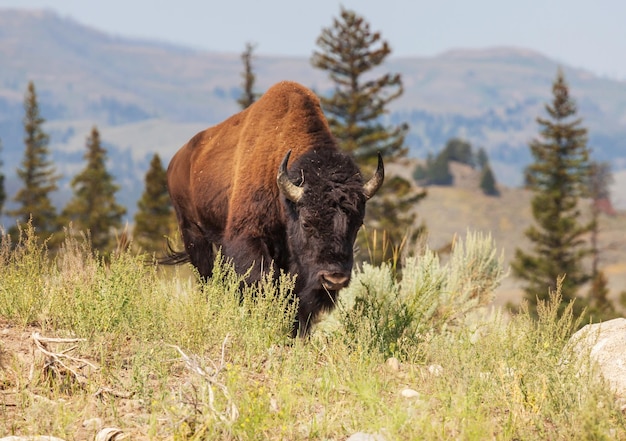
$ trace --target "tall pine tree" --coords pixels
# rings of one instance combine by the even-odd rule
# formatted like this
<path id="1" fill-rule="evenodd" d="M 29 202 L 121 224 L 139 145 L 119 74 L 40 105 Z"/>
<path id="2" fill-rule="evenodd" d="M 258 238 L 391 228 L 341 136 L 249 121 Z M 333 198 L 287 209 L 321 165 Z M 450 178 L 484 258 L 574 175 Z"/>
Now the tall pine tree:
<path id="1" fill-rule="evenodd" d="M 587 130 L 581 125 L 582 120 L 576 117 L 576 106 L 571 97 L 563 73 L 560 69 L 552 87 L 553 101 L 545 107 L 550 118 L 536 118 L 540 128 L 540 137 L 533 140 L 530 145 L 534 162 L 525 169 L 526 186 L 533 192 L 532 211 L 536 223 L 526 230 L 525 234 L 532 244 L 532 248 L 529 252 L 517 249 L 512 266 L 514 274 L 526 281 L 525 292 L 532 311 L 536 307 L 537 299 L 544 300 L 548 297 L 549 289 L 555 290 L 558 277 L 565 276 L 562 291 L 564 305 L 575 298 L 581 285 L 589 280 L 589 275 L 583 268 L 582 259 L 589 254 L 589 249 L 585 244 L 585 237 L 594 225 L 582 222 L 579 201 L 587 192 L 586 186 L 589 174 L 589 151 L 587 147 Z M 575 304 L 576 311 L 580 312 L 585 303 L 579 300 Z"/>
<path id="2" fill-rule="evenodd" d="M 145 189 L 141 198 L 138 202 L 138 210 L 135 215 L 134 240 L 145 252 L 156 252 L 162 250 L 165 243 L 165 237 L 173 233 L 176 228 L 175 218 L 168 192 L 166 171 L 163 167 L 159 155 L 155 154 L 151 160 L 150 167 L 145 176 Z"/>
<path id="3" fill-rule="evenodd" d="M 407 150 L 404 145 L 404 138 L 408 130 L 408 124 L 402 124 L 396 127 L 384 127 L 382 119 L 387 112 L 387 105 L 403 93 L 401 75 L 388 73 L 376 78 L 363 79 L 364 75 L 382 64 L 391 51 L 388 42 L 381 40 L 381 33 L 370 31 L 370 25 L 359 14 L 341 7 L 340 19 L 335 18 L 332 27 L 323 29 L 316 43 L 321 51 L 315 51 L 312 57 L 312 66 L 327 71 L 335 86 L 334 94 L 329 97 L 320 97 L 322 107 L 326 114 L 332 131 L 339 142 L 342 149 L 353 154 L 360 165 L 375 166 L 378 151 L 386 157 L 394 158 L 404 156 Z"/>
<path id="4" fill-rule="evenodd" d="M 241 108 L 245 109 L 255 102 L 258 96 L 254 91 L 254 84 L 256 79 L 252 65 L 252 57 L 255 46 L 248 42 L 244 51 L 241 56 L 244 66 L 244 72 L 242 73 L 243 81 L 243 94 L 237 101 Z"/>
<path id="5" fill-rule="evenodd" d="M 63 211 L 62 215 L 64 222 L 71 222 L 74 228 L 79 231 L 89 232 L 93 248 L 105 254 L 113 250 L 115 245 L 115 229 L 121 229 L 122 216 L 126 213 L 126 208 L 118 204 L 115 199 L 115 194 L 120 188 L 114 184 L 112 175 L 106 170 L 106 150 L 102 147 L 98 129 L 94 126 L 86 142 L 86 152 L 84 156 L 86 163 L 85 169 L 72 179 L 71 184 L 74 194 Z"/>
<path id="6" fill-rule="evenodd" d="M 369 23 L 362 17 L 341 7 L 340 18 L 335 18 L 331 27 L 323 29 L 317 41 L 319 51 L 315 51 L 311 60 L 313 66 L 326 71 L 335 85 L 332 97 L 321 96 L 320 101 L 332 131 L 341 149 L 352 154 L 365 174 L 372 173 L 377 162 L 377 153 L 381 153 L 388 161 L 404 157 L 407 151 L 404 141 L 409 125 L 385 126 L 384 118 L 388 111 L 388 104 L 404 92 L 400 75 L 387 73 L 374 79 L 370 72 L 379 67 L 391 52 L 389 44 L 381 38 L 380 32 L 371 32 Z M 385 236 L 391 243 L 390 251 L 397 249 L 406 240 L 416 236 L 421 229 L 414 229 L 415 217 L 414 204 L 426 195 L 414 187 L 410 181 L 399 177 L 389 178 L 373 199 L 368 202 L 366 224 L 386 230 Z M 359 238 L 360 248 L 366 250 L 366 238 Z M 392 253 L 372 257 L 376 259 L 388 259 Z"/>
<path id="7" fill-rule="evenodd" d="M 23 183 L 23 187 L 19 189 L 13 200 L 20 205 L 17 209 L 7 212 L 9 216 L 14 217 L 19 224 L 26 224 L 31 219 L 36 234 L 43 239 L 47 239 L 60 229 L 58 216 L 50 198 L 50 193 L 58 189 L 57 182 L 60 176 L 56 174 L 56 170 L 49 158 L 49 137 L 43 130 L 44 119 L 40 114 L 34 82 L 30 81 L 28 85 L 24 103 L 25 115 L 23 122 L 25 134 L 24 142 L 25 146 L 24 158 L 16 173 Z M 17 228 L 13 227 L 9 230 L 12 235 L 17 234 Z"/>

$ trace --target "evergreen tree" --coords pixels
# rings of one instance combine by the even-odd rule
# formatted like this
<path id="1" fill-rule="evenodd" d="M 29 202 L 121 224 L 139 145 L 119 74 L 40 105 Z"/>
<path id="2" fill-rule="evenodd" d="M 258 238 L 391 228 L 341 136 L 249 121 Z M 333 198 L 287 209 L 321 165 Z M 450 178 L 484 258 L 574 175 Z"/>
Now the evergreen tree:
<path id="1" fill-rule="evenodd" d="M 25 134 L 25 152 L 21 167 L 17 169 L 17 173 L 24 185 L 12 199 L 19 204 L 18 208 L 8 212 L 9 216 L 15 217 L 18 223 L 25 224 L 31 221 L 37 235 L 42 239 L 47 239 L 60 229 L 56 209 L 52 204 L 49 196 L 51 192 L 57 190 L 57 182 L 60 177 L 56 174 L 56 170 L 49 158 L 49 136 L 44 132 L 42 127 L 45 120 L 41 117 L 34 84 L 31 80 L 28 85 L 24 103 L 25 111 L 25 116 L 23 121 Z M 17 227 L 13 227 L 9 230 L 12 235 L 17 235 Z"/>
<path id="2" fill-rule="evenodd" d="M 176 223 L 167 188 L 167 180 L 166 171 L 163 167 L 159 155 L 155 154 L 151 160 L 150 167 L 145 176 L 145 189 L 141 198 L 138 202 L 138 210 L 135 216 L 134 240 L 142 249 L 148 252 L 156 252 L 163 249 L 164 238 L 175 231 Z"/>
<path id="3" fill-rule="evenodd" d="M 256 101 L 258 95 L 254 93 L 254 85 L 256 78 L 252 66 L 252 57 L 255 46 L 247 42 L 245 51 L 241 54 L 241 58 L 244 64 L 244 71 L 242 74 L 243 80 L 243 94 L 237 101 L 241 108 L 244 109 L 248 107 Z"/>
<path id="4" fill-rule="evenodd" d="M 426 183 L 426 181 L 428 177 L 428 170 L 427 165 L 418 164 L 415 168 L 412 175 L 414 180 L 418 183 Z"/>
<path id="5" fill-rule="evenodd" d="M 404 92 L 400 75 L 388 73 L 376 78 L 372 77 L 371 71 L 380 66 L 391 52 L 388 42 L 382 40 L 380 32 L 371 32 L 369 23 L 354 12 L 341 7 L 340 19 L 334 19 L 332 27 L 324 28 L 316 43 L 320 50 L 314 52 L 311 61 L 313 66 L 328 72 L 330 79 L 335 83 L 334 92 L 330 97 L 320 97 L 322 107 L 327 117 L 330 127 L 342 150 L 352 153 L 364 174 L 373 173 L 379 151 L 386 159 L 397 159 L 406 155 L 407 150 L 403 143 L 409 126 L 405 123 L 395 127 L 386 127 L 383 123 L 388 104 Z M 375 228 L 386 228 L 386 239 L 392 243 L 386 249 L 397 250 L 405 240 L 415 236 L 419 230 L 414 230 L 415 219 L 414 204 L 426 195 L 402 178 L 394 178 L 393 185 L 389 185 L 390 179 L 368 203 L 366 224 Z M 360 247 L 363 251 L 369 247 L 364 246 L 365 238 L 359 238 Z M 377 259 L 387 259 L 391 255 L 381 256 L 369 256 Z M 401 188 L 403 194 L 401 198 L 395 192 Z"/>
<path id="6" fill-rule="evenodd" d="M 488 162 L 484 164 L 481 172 L 480 187 L 485 195 L 492 196 L 499 196 L 499 191 L 496 186 L 496 182 L 495 177 Z"/>
<path id="7" fill-rule="evenodd" d="M 476 159 L 475 161 L 478 166 L 482 169 L 487 165 L 488 165 L 489 161 L 487 153 L 483 147 L 480 147 L 477 152 L 476 155 Z"/>
<path id="8" fill-rule="evenodd" d="M 106 150 L 102 147 L 98 129 L 94 126 L 86 142 L 86 152 L 84 156 L 86 163 L 85 169 L 72 179 L 71 184 L 74 194 L 64 210 L 62 216 L 65 222 L 71 222 L 74 228 L 79 231 L 89 232 L 93 248 L 103 253 L 108 253 L 114 249 L 114 231 L 121 228 L 122 217 L 126 212 L 126 208 L 116 203 L 115 194 L 120 188 L 113 183 L 113 178 L 106 169 Z"/>
<path id="9" fill-rule="evenodd" d="M 495 174 L 493 172 L 489 163 L 488 156 L 484 148 L 480 147 L 478 150 L 475 157 L 475 162 L 481 170 L 480 187 L 485 195 L 492 196 L 499 196 L 500 194 L 496 184 Z"/>
<path id="10" fill-rule="evenodd" d="M 438 155 L 436 157 L 429 166 L 427 173 L 427 184 L 432 185 L 449 186 L 453 184 L 454 178 L 450 170 L 448 156 L 445 150 Z"/>
<path id="11" fill-rule="evenodd" d="M 457 138 L 451 138 L 446 144 L 444 150 L 444 154 L 447 161 L 454 161 L 474 167 L 474 156 L 472 151 L 472 147 L 470 143 L 464 140 Z"/>
<path id="12" fill-rule="evenodd" d="M 597 162 L 593 161 L 590 166 L 590 170 L 588 186 L 589 195 L 592 200 L 596 202 L 605 199 L 610 199 L 610 186 L 614 181 L 610 163 L 606 162 Z"/>
<path id="13" fill-rule="evenodd" d="M 534 194 L 532 201 L 532 212 L 536 224 L 528 228 L 525 233 L 532 244 L 532 252 L 517 250 L 512 266 L 515 276 L 526 280 L 525 294 L 533 311 L 538 299 L 545 300 L 548 296 L 548 288 L 555 289 L 558 276 L 565 276 L 562 291 L 564 305 L 575 298 L 579 287 L 590 279 L 582 266 L 582 259 L 589 254 L 589 249 L 585 246 L 584 239 L 594 225 L 581 223 L 579 201 L 587 193 L 586 186 L 589 174 L 589 151 L 587 147 L 587 130 L 581 126 L 582 119 L 576 117 L 576 108 L 563 74 L 560 69 L 552 87 L 553 101 L 545 107 L 550 118 L 536 118 L 540 128 L 540 137 L 531 142 L 530 147 L 534 162 L 525 169 L 525 176 L 528 187 Z M 580 312 L 585 303 L 577 300 L 575 310 Z"/>
<path id="14" fill-rule="evenodd" d="M 3 211 L 4 203 L 6 199 L 5 181 L 5 177 L 2 171 L 3 161 L 2 163 L 1 155 L 0 157 L 0 216 L 2 215 Z M 0 153 L 2 153 L 2 144 L 0 139 Z"/>
<path id="15" fill-rule="evenodd" d="M 475 167 L 475 159 L 470 142 L 457 138 L 451 138 L 435 158 L 430 152 L 426 161 L 426 166 L 417 166 L 413 173 L 414 180 L 425 185 L 430 185 L 451 186 L 454 182 L 454 177 L 451 172 L 449 162 L 453 161 L 473 167 Z M 493 185 L 495 186 L 495 178 L 490 170 L 491 175 L 491 179 L 494 179 Z"/>
<path id="16" fill-rule="evenodd" d="M 401 75 L 388 73 L 376 78 L 363 79 L 363 76 L 382 64 L 391 51 L 387 41 L 382 41 L 380 32 L 371 32 L 369 23 L 357 14 L 341 7 L 341 19 L 334 19 L 332 28 L 324 28 L 317 41 L 320 51 L 315 51 L 312 57 L 312 66 L 328 72 L 331 79 L 336 85 L 332 97 L 320 97 L 322 106 L 327 116 L 332 132 L 338 140 L 342 149 L 353 154 L 360 166 L 369 165 L 372 169 L 376 164 L 377 153 L 380 152 L 386 157 L 394 158 L 404 156 L 407 150 L 404 146 L 404 138 L 408 130 L 407 123 L 396 127 L 384 127 L 380 119 L 387 113 L 387 105 L 403 93 Z"/>

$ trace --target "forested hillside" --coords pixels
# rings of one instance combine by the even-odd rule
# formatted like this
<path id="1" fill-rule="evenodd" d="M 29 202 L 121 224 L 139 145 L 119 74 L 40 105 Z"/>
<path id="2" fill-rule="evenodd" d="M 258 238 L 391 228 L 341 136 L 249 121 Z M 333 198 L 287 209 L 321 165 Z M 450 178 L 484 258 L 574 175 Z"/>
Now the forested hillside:
<path id="1" fill-rule="evenodd" d="M 151 155 L 158 152 L 166 163 L 177 148 L 199 130 L 220 121 L 238 110 L 237 99 L 240 95 L 242 65 L 238 54 L 201 52 L 157 42 L 133 40 L 106 34 L 49 12 L 0 10 L 0 55 L 4 61 L 0 74 L 0 136 L 8 196 L 15 192 L 17 185 L 13 171 L 21 157 L 23 149 L 21 120 L 23 116 L 23 97 L 29 79 L 36 84 L 51 144 L 52 155 L 65 179 L 61 183 L 62 190 L 53 198 L 61 202 L 68 200 L 68 179 L 79 169 L 86 137 L 94 123 L 100 128 L 102 141 L 109 151 L 114 175 L 124 190 L 122 199 L 132 217 Z M 528 142 L 536 133 L 535 119 L 543 110 L 558 63 L 532 51 L 512 48 L 455 51 L 428 58 L 391 58 L 384 68 L 402 74 L 404 94 L 390 106 L 392 123 L 406 122 L 411 126 L 407 141 L 410 157 L 423 158 L 429 152 L 436 151 L 455 135 L 487 150 L 499 182 L 511 186 L 521 183 L 521 169 L 529 161 Z M 612 161 L 615 173 L 626 168 L 626 84 L 596 77 L 587 72 L 563 66 L 590 135 L 590 144 L 597 159 Z M 330 90 L 331 84 L 322 73 L 311 66 L 309 58 L 270 57 L 259 47 L 254 60 L 258 92 L 283 79 L 295 80 L 322 93 Z M 618 195 L 616 203 L 626 204 Z M 619 173 L 617 183 L 624 182 Z"/>

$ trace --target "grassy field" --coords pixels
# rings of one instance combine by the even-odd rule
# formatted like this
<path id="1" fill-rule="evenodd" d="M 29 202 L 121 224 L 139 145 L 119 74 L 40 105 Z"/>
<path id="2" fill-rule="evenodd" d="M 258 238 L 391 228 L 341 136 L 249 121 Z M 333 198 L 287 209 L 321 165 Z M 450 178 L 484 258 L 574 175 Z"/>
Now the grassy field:
<path id="1" fill-rule="evenodd" d="M 293 280 L 287 276 L 239 291 L 240 278 L 223 262 L 217 275 L 202 286 L 187 268 L 166 272 L 129 251 L 104 260 L 97 257 L 80 241 L 71 240 L 53 257 L 27 233 L 13 251 L 5 236 L 0 252 L 0 436 L 46 434 L 69 440 L 92 439 L 102 427 L 119 427 L 126 439 L 141 440 L 305 440 L 342 440 L 357 432 L 381 435 L 386 440 L 626 439 L 626 422 L 607 387 L 586 371 L 568 349 L 568 336 L 578 325 L 570 313 L 557 318 L 558 293 L 540 309 L 539 320 L 532 320 L 526 312 L 513 316 L 488 306 L 504 274 L 503 259 L 490 236 L 470 233 L 459 239 L 445 265 L 429 250 L 404 261 L 401 281 L 391 267 L 364 265 L 356 270 L 351 287 L 343 291 L 335 312 L 319 323 L 310 339 L 289 339 L 294 305 L 289 300 Z"/>

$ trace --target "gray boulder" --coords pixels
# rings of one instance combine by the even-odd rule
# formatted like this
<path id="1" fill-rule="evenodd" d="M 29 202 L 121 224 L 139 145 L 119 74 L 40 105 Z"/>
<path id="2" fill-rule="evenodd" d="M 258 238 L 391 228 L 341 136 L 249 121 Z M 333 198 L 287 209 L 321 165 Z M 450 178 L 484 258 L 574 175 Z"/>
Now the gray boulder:
<path id="1" fill-rule="evenodd" d="M 597 365 L 599 372 L 608 383 L 620 401 L 626 400 L 626 318 L 618 318 L 603 323 L 587 325 L 575 333 L 570 340 L 573 345 L 574 351 L 580 355 L 588 354 Z"/>

